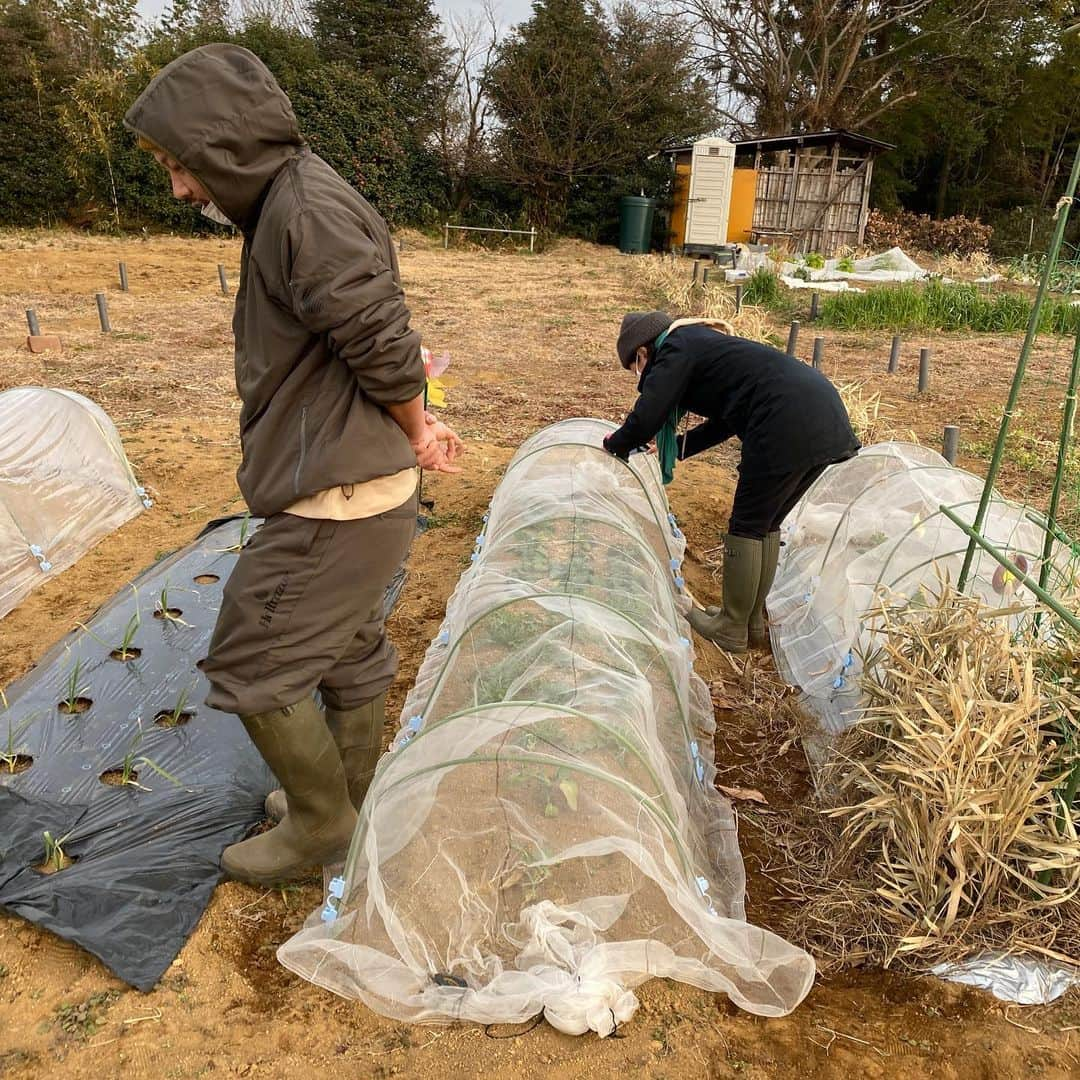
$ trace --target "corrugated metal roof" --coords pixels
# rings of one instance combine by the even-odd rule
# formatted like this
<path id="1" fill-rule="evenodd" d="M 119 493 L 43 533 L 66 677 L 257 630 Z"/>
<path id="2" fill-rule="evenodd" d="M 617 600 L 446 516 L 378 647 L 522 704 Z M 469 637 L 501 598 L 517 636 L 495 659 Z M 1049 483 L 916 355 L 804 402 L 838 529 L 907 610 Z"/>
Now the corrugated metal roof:
<path id="1" fill-rule="evenodd" d="M 842 129 L 778 136 L 768 136 L 734 142 L 737 151 L 772 150 L 794 149 L 801 146 L 828 145 L 837 140 L 844 144 L 872 150 L 886 151 L 895 149 L 895 145 Z M 671 148 L 663 152 L 670 155 L 692 151 L 693 143 L 683 146 Z"/>

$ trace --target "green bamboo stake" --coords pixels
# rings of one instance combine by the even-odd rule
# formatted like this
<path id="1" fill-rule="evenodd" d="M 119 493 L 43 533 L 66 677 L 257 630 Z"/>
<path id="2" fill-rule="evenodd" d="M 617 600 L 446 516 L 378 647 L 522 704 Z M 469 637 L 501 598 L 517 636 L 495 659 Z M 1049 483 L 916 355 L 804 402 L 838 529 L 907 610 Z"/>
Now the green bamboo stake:
<path id="1" fill-rule="evenodd" d="M 1000 467 L 1007 436 L 1038 330 L 1041 315 L 1053 271 L 1056 266 L 1069 216 L 1070 208 L 1080 180 L 1080 148 L 1077 149 L 1065 194 L 1059 205 L 1056 226 L 1028 323 L 1025 339 L 1022 347 L 978 508 L 963 565 L 958 581 L 958 590 L 964 592 L 978 540 L 981 535 L 992 493 Z"/>
<path id="2" fill-rule="evenodd" d="M 1074 347 L 1069 380 L 1065 399 L 1063 419 L 1059 443 L 1055 475 L 1047 513 L 1048 526 L 1056 526 L 1059 505 L 1076 407 L 1078 382 L 1080 382 L 1080 334 L 1078 334 Z M 1050 527 L 1046 529 L 1039 579 L 1040 586 L 1045 590 L 1049 577 L 1055 536 Z"/>
<path id="3" fill-rule="evenodd" d="M 981 547 L 1023 584 L 1044 604 L 1053 611 L 1074 630 L 1080 633 L 1080 620 L 1034 580 L 1022 571 L 1004 554 L 945 505 L 939 505 L 939 511 L 943 514 L 967 535 L 972 544 Z"/>

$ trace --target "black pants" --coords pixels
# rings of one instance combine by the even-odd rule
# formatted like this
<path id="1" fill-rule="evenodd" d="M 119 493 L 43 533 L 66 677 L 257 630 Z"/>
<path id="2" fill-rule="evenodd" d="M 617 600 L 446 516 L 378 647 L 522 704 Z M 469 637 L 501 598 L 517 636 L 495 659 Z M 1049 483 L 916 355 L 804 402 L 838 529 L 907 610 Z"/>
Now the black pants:
<path id="1" fill-rule="evenodd" d="M 759 472 L 741 465 L 728 532 L 732 535 L 754 539 L 763 539 L 768 533 L 778 530 L 783 521 L 814 482 L 827 468 L 828 464 L 817 464 L 804 471 L 778 474 Z"/>

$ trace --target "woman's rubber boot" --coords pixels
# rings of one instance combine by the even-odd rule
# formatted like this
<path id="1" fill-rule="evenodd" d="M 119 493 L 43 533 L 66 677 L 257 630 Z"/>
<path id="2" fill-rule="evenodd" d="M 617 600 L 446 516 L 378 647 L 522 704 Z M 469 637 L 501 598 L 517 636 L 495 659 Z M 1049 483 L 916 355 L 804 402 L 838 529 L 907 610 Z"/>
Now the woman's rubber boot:
<path id="1" fill-rule="evenodd" d="M 725 538 L 725 549 L 723 571 L 723 605 L 714 616 L 697 607 L 690 612 L 688 619 L 692 627 L 702 636 L 729 652 L 740 653 L 747 650 L 749 619 L 757 598 L 761 573 L 763 541 L 729 534 Z"/>
<path id="2" fill-rule="evenodd" d="M 748 625 L 748 640 L 751 648 L 765 648 L 768 644 L 765 617 L 766 599 L 775 579 L 780 551 L 780 534 L 778 530 L 767 534 L 762 543 L 761 569 L 757 595 Z"/>
<path id="3" fill-rule="evenodd" d="M 385 693 L 351 710 L 326 709 L 326 722 L 337 746 L 342 760 L 351 801 L 355 809 L 359 811 L 381 754 L 383 730 L 385 719 Z M 288 808 L 284 791 L 279 789 L 268 794 L 265 804 L 267 816 L 273 821 L 282 821 Z"/>
<path id="4" fill-rule="evenodd" d="M 310 868 L 339 860 L 345 855 L 358 819 L 351 803 L 340 754 L 322 713 L 311 698 L 306 698 L 295 705 L 270 712 L 240 717 L 254 744 L 281 783 L 288 809 L 281 823 L 264 833 L 226 848 L 220 863 L 228 877 L 261 885 L 271 885 L 297 878 Z"/>

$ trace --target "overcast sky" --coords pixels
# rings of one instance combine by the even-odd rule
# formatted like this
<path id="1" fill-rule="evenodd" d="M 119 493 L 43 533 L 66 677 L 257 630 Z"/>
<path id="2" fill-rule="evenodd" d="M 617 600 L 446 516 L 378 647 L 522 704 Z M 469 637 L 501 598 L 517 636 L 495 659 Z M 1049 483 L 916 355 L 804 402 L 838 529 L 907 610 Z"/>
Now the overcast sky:
<path id="1" fill-rule="evenodd" d="M 512 25 L 522 21 L 529 17 L 532 5 L 531 0 L 496 0 L 496 7 L 504 24 Z M 472 10 L 479 10 L 482 4 L 476 0 L 436 0 L 435 7 L 443 15 L 451 13 L 466 13 Z M 169 0 L 138 0 L 138 9 L 144 20 L 154 23 L 168 4 Z"/>

